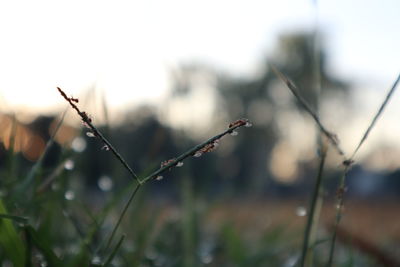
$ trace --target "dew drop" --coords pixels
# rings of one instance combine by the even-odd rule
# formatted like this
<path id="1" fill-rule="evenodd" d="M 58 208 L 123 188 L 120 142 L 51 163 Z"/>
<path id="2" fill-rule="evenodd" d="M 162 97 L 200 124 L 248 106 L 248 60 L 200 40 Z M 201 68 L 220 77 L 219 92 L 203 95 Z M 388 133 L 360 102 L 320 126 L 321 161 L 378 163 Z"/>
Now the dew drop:
<path id="1" fill-rule="evenodd" d="M 102 148 L 102 150 L 109 151 L 110 149 L 111 148 L 107 145 L 104 145 Z"/>
<path id="2" fill-rule="evenodd" d="M 56 256 L 61 257 L 63 253 L 63 252 L 62 248 L 58 247 L 54 247 L 54 254 L 55 252 Z"/>
<path id="3" fill-rule="evenodd" d="M 75 199 L 75 192 L 71 190 L 67 190 L 64 195 L 64 196 L 66 200 L 70 200 L 70 201 L 74 199 Z"/>
<path id="4" fill-rule="evenodd" d="M 91 138 L 95 137 L 95 134 L 92 132 L 86 132 L 86 135 Z"/>
<path id="5" fill-rule="evenodd" d="M 105 192 L 110 191 L 113 187 L 113 182 L 111 178 L 108 176 L 104 175 L 99 178 L 97 183 L 99 188 L 103 191 Z"/>
<path id="6" fill-rule="evenodd" d="M 238 134 L 238 132 L 237 131 L 233 131 L 229 134 L 232 136 L 237 136 Z"/>
<path id="7" fill-rule="evenodd" d="M 193 156 L 195 157 L 199 157 L 202 156 L 203 153 L 201 151 L 197 151 Z"/>
<path id="8" fill-rule="evenodd" d="M 206 264 L 210 264 L 213 260 L 213 259 L 212 255 L 208 254 L 207 255 L 203 255 L 201 258 L 202 263 Z"/>
<path id="9" fill-rule="evenodd" d="M 76 137 L 72 142 L 71 147 L 75 152 L 79 153 L 83 152 L 86 148 L 86 142 L 84 138 L 80 137 Z"/>
<path id="10" fill-rule="evenodd" d="M 62 212 L 64 216 L 64 217 L 69 218 L 70 217 L 69 213 L 65 210 L 62 211 Z"/>
<path id="11" fill-rule="evenodd" d="M 155 178 L 158 182 L 159 181 L 163 179 L 163 176 L 159 175 Z"/>
<path id="12" fill-rule="evenodd" d="M 183 166 L 184 163 L 181 161 L 177 163 L 176 166 L 176 167 L 180 167 Z"/>
<path id="13" fill-rule="evenodd" d="M 101 263 L 101 258 L 98 256 L 94 256 L 91 261 L 92 264 L 96 265 L 100 265 Z"/>
<path id="14" fill-rule="evenodd" d="M 67 170 L 73 170 L 74 168 L 74 161 L 70 160 L 67 160 L 64 165 L 64 168 Z"/>
<path id="15" fill-rule="evenodd" d="M 39 262 L 39 266 L 42 267 L 47 267 L 47 262 L 44 260 L 44 256 L 42 254 L 38 253 L 34 255 L 38 262 Z"/>
<path id="16" fill-rule="evenodd" d="M 79 245 L 75 243 L 76 244 L 73 244 L 69 245 L 66 249 L 72 254 L 77 254 L 80 249 L 81 249 Z"/>
<path id="17" fill-rule="evenodd" d="M 8 191 L 4 189 L 0 189 L 0 197 L 4 197 L 8 195 Z"/>
<path id="18" fill-rule="evenodd" d="M 299 206 L 301 207 L 297 207 L 296 210 L 296 215 L 300 217 L 303 217 L 307 215 L 307 211 L 305 207 Z"/>
<path id="19" fill-rule="evenodd" d="M 54 182 L 53 184 L 52 182 L 51 189 L 54 191 L 58 191 L 60 188 L 61 187 L 59 183 L 58 182 Z"/>

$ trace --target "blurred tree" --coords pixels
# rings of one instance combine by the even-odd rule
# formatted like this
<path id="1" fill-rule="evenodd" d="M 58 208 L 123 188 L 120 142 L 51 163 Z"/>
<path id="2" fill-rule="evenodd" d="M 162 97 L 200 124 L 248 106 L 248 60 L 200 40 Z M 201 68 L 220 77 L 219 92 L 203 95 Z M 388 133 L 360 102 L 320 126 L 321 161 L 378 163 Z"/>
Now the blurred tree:
<path id="1" fill-rule="evenodd" d="M 218 129 L 222 123 L 230 122 L 242 117 L 248 118 L 255 124 L 251 131 L 242 131 L 229 146 L 219 153 L 216 165 L 220 167 L 221 177 L 232 178 L 236 188 L 242 190 L 247 189 L 252 192 L 265 190 L 266 185 L 270 185 L 270 179 L 273 175 L 270 170 L 271 153 L 275 151 L 275 147 L 281 143 L 287 134 L 288 128 L 281 130 L 280 125 L 284 124 L 290 128 L 291 121 L 282 121 L 291 116 L 285 115 L 297 113 L 295 101 L 285 87 L 271 71 L 268 64 L 272 63 L 281 71 L 290 77 L 299 87 L 303 96 L 313 107 L 317 108 L 319 99 L 332 96 L 339 92 L 344 93 L 348 90 L 347 84 L 331 76 L 327 70 L 325 47 L 316 47 L 313 33 L 298 33 L 284 35 L 280 38 L 275 52 L 255 76 L 251 77 L 237 77 L 217 71 L 210 67 L 196 64 L 186 65 L 173 75 L 175 83 L 172 90 L 171 98 L 187 99 L 192 95 L 196 95 L 195 90 L 204 90 L 204 82 L 215 90 L 216 101 L 211 99 L 211 94 L 209 103 L 215 101 L 212 118 L 208 120 Z M 316 80 L 321 82 L 321 91 L 318 95 Z M 300 166 L 295 160 L 294 170 Z M 295 171 L 294 175 L 299 176 L 301 172 Z M 290 156 L 290 151 L 286 151 L 286 155 Z M 283 168 L 290 168 L 290 166 L 283 166 Z"/>
<path id="2" fill-rule="evenodd" d="M 294 153 L 290 142 L 284 139 L 294 130 L 289 127 L 303 122 L 298 114 L 294 100 L 283 83 L 280 82 L 270 70 L 268 63 L 272 63 L 299 85 L 302 95 L 316 108 L 318 100 L 314 75 L 319 74 L 322 85 L 321 99 L 329 97 L 339 92 L 345 92 L 348 87 L 345 83 L 329 75 L 326 65 L 326 54 L 324 48 L 314 48 L 314 35 L 306 33 L 284 35 L 280 38 L 275 52 L 261 67 L 256 75 L 245 77 L 236 77 L 205 65 L 197 64 L 185 65 L 171 73 L 174 83 L 169 100 L 165 102 L 166 109 L 159 114 L 151 107 L 140 107 L 128 113 L 123 123 L 114 127 L 111 132 L 110 140 L 139 175 L 143 175 L 157 169 L 162 161 L 175 157 L 197 143 L 227 127 L 230 122 L 243 117 L 249 118 L 253 123 L 253 129 L 240 131 L 239 136 L 223 138 L 219 149 L 198 159 L 191 159 L 185 162 L 184 171 L 175 171 L 165 174 L 178 176 L 188 172 L 194 179 L 193 184 L 196 189 L 214 193 L 227 192 L 229 187 L 234 192 L 263 192 L 267 189 L 277 189 L 276 180 L 277 173 L 271 170 L 271 164 L 290 171 L 290 175 L 301 176 L 302 170 L 307 173 L 307 165 L 304 161 L 304 154 L 300 154 L 304 162 L 299 162 L 299 154 Z M 97 186 L 97 181 L 103 174 L 115 177 L 124 177 L 128 175 L 110 153 L 101 150 L 102 145 L 91 138 L 87 143 L 87 150 L 80 156 L 78 162 L 90 187 Z M 46 141 L 49 137 L 47 129 L 51 118 L 38 118 L 29 128 L 43 130 L 37 133 Z M 55 151 L 46 160 L 49 164 L 60 159 Z M 299 138 L 295 133 L 295 142 L 300 143 Z M 165 119 L 171 126 L 161 123 Z M 170 186 L 174 184 L 169 181 L 164 186 Z M 178 125 L 188 125 L 179 130 Z M 187 109 L 179 109 L 184 103 Z M 164 181 L 156 183 L 163 187 Z M 126 179 L 121 179 L 121 184 L 125 184 Z M 287 121 L 294 117 L 297 121 Z M 279 163 L 283 159 L 287 160 Z"/>

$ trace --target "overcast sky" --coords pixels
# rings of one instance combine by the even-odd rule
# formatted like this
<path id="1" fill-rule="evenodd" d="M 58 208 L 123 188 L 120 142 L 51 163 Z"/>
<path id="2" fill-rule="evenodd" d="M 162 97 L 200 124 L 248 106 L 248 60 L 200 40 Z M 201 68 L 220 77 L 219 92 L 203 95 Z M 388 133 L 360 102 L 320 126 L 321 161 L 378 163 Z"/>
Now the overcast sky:
<path id="1" fill-rule="evenodd" d="M 204 62 L 238 75 L 252 73 L 265 55 L 273 50 L 279 33 L 314 28 L 317 14 L 319 26 L 325 36 L 331 63 L 330 68 L 335 74 L 382 86 L 385 90 L 400 70 L 400 0 L 319 0 L 317 10 L 312 1 L 300 0 L 282 0 L 276 1 L 254 0 L 239 1 L 227 0 L 193 0 L 93 1 L 42 1 L 0 1 L 0 107 L 19 111 L 23 109 L 36 110 L 45 110 L 59 106 L 60 99 L 55 89 L 57 85 L 78 97 L 84 89 L 94 85 L 105 91 L 111 107 L 122 108 L 144 100 L 160 100 L 168 86 L 168 70 L 188 61 Z"/>

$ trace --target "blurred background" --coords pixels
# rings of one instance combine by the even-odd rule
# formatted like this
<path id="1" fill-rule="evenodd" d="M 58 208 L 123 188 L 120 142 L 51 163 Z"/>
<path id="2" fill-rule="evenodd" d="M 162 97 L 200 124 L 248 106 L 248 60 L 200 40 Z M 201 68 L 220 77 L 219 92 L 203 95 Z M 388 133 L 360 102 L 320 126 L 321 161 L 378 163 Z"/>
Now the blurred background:
<path id="1" fill-rule="evenodd" d="M 47 207 L 46 201 L 64 202 L 63 207 L 73 213 L 83 229 L 87 223 L 87 214 L 101 213 L 112 199 L 115 203 L 103 230 L 108 232 L 118 216 L 123 202 L 115 197 L 127 198 L 132 180 L 129 174 L 96 138 L 88 137 L 79 117 L 60 96 L 56 87 L 79 99 L 79 107 L 90 115 L 95 126 L 100 129 L 141 178 L 157 169 L 162 161 L 178 156 L 193 146 L 225 130 L 230 122 L 247 117 L 254 127 L 239 130 L 239 135 L 224 137 L 218 149 L 199 158 L 188 158 L 182 168 L 176 168 L 165 174 L 163 180 L 151 182 L 141 191 L 124 223 L 129 236 L 124 251 L 114 264 L 121 267 L 133 257 L 142 266 L 267 266 L 266 262 L 281 266 L 294 266 L 299 258 L 303 230 L 319 162 L 318 132 L 312 119 L 298 104 L 290 92 L 271 70 L 271 63 L 299 85 L 301 94 L 318 113 L 323 123 L 337 135 L 346 154 L 352 153 L 400 71 L 399 1 L 394 0 L 370 1 L 252 1 L 150 1 L 17 1 L 0 3 L 0 176 L 0 193 L 11 211 L 17 213 L 29 206 L 15 194 L 23 184 L 35 184 L 35 208 L 28 212 L 41 230 L 47 221 L 54 223 L 55 217 L 43 213 L 57 213 L 55 206 Z M 400 190 L 399 94 L 396 93 L 355 159 L 355 164 L 349 174 L 342 227 L 347 232 L 340 244 L 338 262 L 344 266 L 375 266 L 378 252 L 389 258 L 400 254 L 399 196 Z M 329 149 L 324 175 L 320 226 L 317 234 L 321 240 L 329 236 L 334 214 L 334 199 L 342 168 L 342 160 L 333 149 Z M 60 254 L 73 250 L 73 242 L 62 237 L 53 241 Z M 366 252 L 358 243 L 350 244 L 344 240 L 350 236 L 362 237 L 376 252 Z M 322 241 L 320 257 L 315 256 L 316 264 L 324 262 L 325 245 Z M 29 176 L 40 158 L 33 182 Z M 47 145 L 62 119 L 52 145 Z M 170 247 L 176 239 L 180 240 L 176 247 Z M 43 190 L 45 197 L 38 197 Z"/>

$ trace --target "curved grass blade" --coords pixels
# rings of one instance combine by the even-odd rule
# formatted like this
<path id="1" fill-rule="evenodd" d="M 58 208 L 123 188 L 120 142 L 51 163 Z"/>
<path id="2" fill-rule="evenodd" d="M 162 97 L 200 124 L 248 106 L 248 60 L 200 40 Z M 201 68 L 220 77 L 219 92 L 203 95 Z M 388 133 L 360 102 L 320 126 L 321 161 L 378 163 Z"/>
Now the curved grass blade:
<path id="1" fill-rule="evenodd" d="M 34 179 L 35 176 L 40 169 L 41 169 L 43 161 L 49 150 L 52 145 L 53 145 L 55 137 L 64 121 L 65 116 L 68 110 L 67 108 L 63 113 L 60 120 L 57 125 L 54 132 L 50 138 L 47 142 L 44 150 L 42 154 L 33 167 L 32 167 L 27 176 L 20 186 L 19 190 L 23 192 L 26 192 L 29 187 Z"/>
<path id="2" fill-rule="evenodd" d="M 48 266 L 63 266 L 62 261 L 57 257 L 48 244 L 47 241 L 42 238 L 32 226 L 28 225 L 24 227 L 26 233 L 29 237 L 35 247 L 41 251 L 44 257 L 47 262 Z"/>
<path id="3" fill-rule="evenodd" d="M 375 125 L 378 119 L 381 115 L 389 101 L 396 89 L 398 84 L 400 81 L 400 73 L 389 91 L 373 119 L 372 120 L 369 126 L 365 132 L 358 145 L 354 151 L 351 157 L 351 159 L 353 159 L 355 155 L 363 144 L 367 138 L 370 132 Z"/>
<path id="4" fill-rule="evenodd" d="M 353 159 L 356 154 L 360 148 L 366 140 L 370 132 L 373 128 L 393 94 L 397 86 L 400 81 L 400 73 L 389 91 L 377 112 L 361 139 L 358 145 L 355 149 L 351 157 L 347 160 L 343 162 L 344 168 L 343 174 L 341 177 L 337 191 L 337 199 L 336 212 L 333 232 L 331 244 L 329 252 L 329 257 L 328 261 L 327 266 L 332 266 L 334 257 L 336 238 L 337 240 L 337 232 L 342 216 L 342 212 L 344 204 L 344 199 L 343 199 L 346 188 L 346 181 L 347 175 L 354 161 Z"/>
<path id="5" fill-rule="evenodd" d="M 11 220 L 15 220 L 17 216 L 7 215 L 7 211 L 4 205 L 2 200 L 0 200 L 0 212 L 2 215 L 0 218 L 0 245 L 4 250 L 6 257 L 9 258 L 15 267 L 20 267 L 24 266 L 25 262 L 25 247 L 20 237 L 17 233 L 15 228 L 11 221 Z"/>
<path id="6" fill-rule="evenodd" d="M 125 235 L 122 235 L 120 239 L 115 247 L 108 258 L 102 266 L 105 267 L 109 265 L 115 256 L 117 252 L 121 246 L 123 241 L 125 237 Z"/>
<path id="7" fill-rule="evenodd" d="M 138 191 L 142 184 L 138 183 L 136 187 L 132 192 L 121 213 L 118 219 L 117 223 L 114 227 L 112 232 L 107 242 L 105 250 L 107 250 L 110 246 L 115 235 L 117 230 L 119 227 L 125 214 L 131 203 Z"/>
<path id="8" fill-rule="evenodd" d="M 272 71 L 276 74 L 279 79 L 284 82 L 289 89 L 297 100 L 301 105 L 314 120 L 317 125 L 322 133 L 324 134 L 332 145 L 337 151 L 340 155 L 346 158 L 343 149 L 340 147 L 338 139 L 336 135 L 330 131 L 327 130 L 327 129 L 322 123 L 319 117 L 313 110 L 303 97 L 299 94 L 297 86 L 288 78 L 281 72 L 276 68 L 273 66 L 271 66 Z"/>
<path id="9" fill-rule="evenodd" d="M 0 219 L 8 219 L 16 222 L 17 223 L 26 224 L 28 222 L 28 218 L 26 217 L 12 215 L 6 214 L 0 214 Z"/>
<path id="10" fill-rule="evenodd" d="M 321 154 L 317 177 L 310 204 L 309 213 L 306 226 L 304 233 L 304 237 L 301 257 L 300 266 L 305 266 L 307 259 L 308 253 L 310 249 L 310 241 L 312 235 L 312 231 L 313 227 L 317 227 L 313 224 L 316 223 L 315 217 L 318 198 L 320 197 L 322 180 L 325 161 L 327 153 L 327 148 L 323 149 Z"/>

